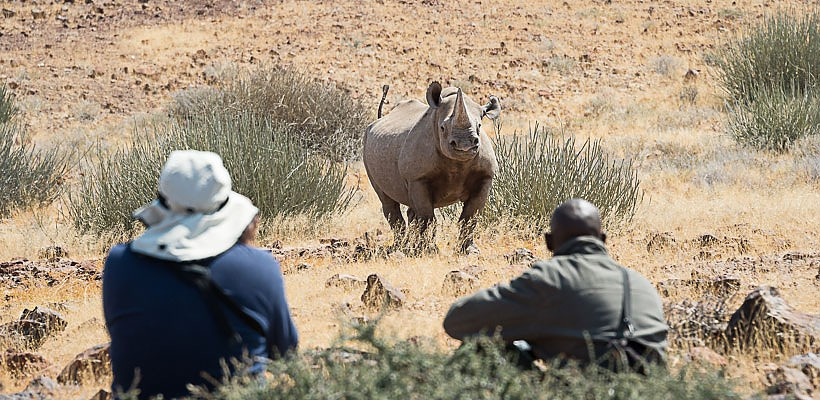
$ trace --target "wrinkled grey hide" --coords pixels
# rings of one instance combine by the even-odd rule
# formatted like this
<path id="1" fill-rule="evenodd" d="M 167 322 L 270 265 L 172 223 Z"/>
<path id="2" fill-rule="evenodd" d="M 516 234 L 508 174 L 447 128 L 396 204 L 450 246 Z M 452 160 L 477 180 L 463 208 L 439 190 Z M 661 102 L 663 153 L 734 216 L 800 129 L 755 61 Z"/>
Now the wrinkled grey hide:
<path id="1" fill-rule="evenodd" d="M 422 238 L 426 238 L 429 247 L 434 230 L 430 228 L 434 221 L 434 208 L 444 207 L 460 201 L 464 204 L 459 220 L 460 224 L 459 250 L 465 252 L 475 247 L 473 240 L 474 220 L 470 219 L 485 206 L 498 165 L 490 140 L 481 130 L 482 117 L 497 118 L 501 109 L 498 99 L 492 96 L 486 105 L 479 105 L 463 94 L 461 90 L 453 87 L 443 89 L 438 82 L 432 82 L 427 91 L 427 105 L 417 100 L 402 101 L 387 115 L 370 124 L 365 131 L 363 158 L 368 177 L 382 204 L 383 212 L 398 240 L 404 236 L 405 221 L 400 211 L 400 203 L 408 206 L 408 219 L 419 228 Z"/>

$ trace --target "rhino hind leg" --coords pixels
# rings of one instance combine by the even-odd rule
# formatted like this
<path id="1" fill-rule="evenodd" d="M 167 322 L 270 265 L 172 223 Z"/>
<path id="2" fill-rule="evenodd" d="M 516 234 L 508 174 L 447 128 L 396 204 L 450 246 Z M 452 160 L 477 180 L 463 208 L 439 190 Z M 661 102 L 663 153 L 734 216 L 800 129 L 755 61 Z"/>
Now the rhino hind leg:
<path id="1" fill-rule="evenodd" d="M 400 204 L 381 191 L 377 189 L 376 192 L 382 204 L 382 208 L 383 214 L 395 236 L 397 242 L 405 236 L 406 228 L 406 224 L 401 212 Z"/>

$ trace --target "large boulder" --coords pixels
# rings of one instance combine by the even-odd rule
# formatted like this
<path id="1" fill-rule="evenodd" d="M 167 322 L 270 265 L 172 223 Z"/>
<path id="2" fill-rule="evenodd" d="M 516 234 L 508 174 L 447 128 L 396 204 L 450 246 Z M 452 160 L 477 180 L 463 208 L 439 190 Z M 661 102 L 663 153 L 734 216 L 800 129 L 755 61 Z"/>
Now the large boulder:
<path id="1" fill-rule="evenodd" d="M 442 287 L 442 293 L 460 296 L 473 292 L 478 287 L 479 281 L 476 277 L 460 270 L 450 271 L 445 277 Z"/>
<path id="2" fill-rule="evenodd" d="M 367 279 L 367 286 L 361 297 L 361 301 L 371 310 L 392 309 L 397 309 L 403 306 L 406 302 L 406 298 L 404 294 L 392 286 L 383 278 L 377 274 L 370 274 Z"/>
<path id="3" fill-rule="evenodd" d="M 46 308 L 36 307 L 32 310 L 25 309 L 19 320 L 0 325 L 0 336 L 4 345 L 9 348 L 21 350 L 36 350 L 50 337 L 66 329 L 67 323 L 60 313 Z"/>
<path id="4" fill-rule="evenodd" d="M 0 357 L 0 364 L 12 377 L 19 378 L 33 375 L 43 370 L 49 366 L 48 361 L 41 355 L 29 352 L 16 352 L 9 350 Z"/>
<path id="5" fill-rule="evenodd" d="M 92 347 L 79 354 L 67 365 L 63 369 L 57 377 L 57 381 L 62 384 L 79 384 L 88 379 L 96 379 L 111 374 L 110 365 L 110 342 Z"/>
<path id="6" fill-rule="evenodd" d="M 726 336 L 729 343 L 741 347 L 753 346 L 780 349 L 791 349 L 801 351 L 814 351 L 820 343 L 820 317 L 799 312 L 792 308 L 780 297 L 776 288 L 770 287 L 761 287 L 750 293 L 741 306 L 731 317 L 726 329 Z"/>

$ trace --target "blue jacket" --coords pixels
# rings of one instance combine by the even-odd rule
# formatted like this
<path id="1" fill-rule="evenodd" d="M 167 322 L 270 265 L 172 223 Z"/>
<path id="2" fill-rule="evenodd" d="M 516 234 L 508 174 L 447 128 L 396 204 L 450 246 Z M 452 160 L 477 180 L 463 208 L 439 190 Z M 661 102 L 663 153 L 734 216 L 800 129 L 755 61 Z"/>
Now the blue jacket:
<path id="1" fill-rule="evenodd" d="M 198 263 L 210 266 L 212 279 L 249 314 L 257 320 L 268 334 L 264 338 L 223 305 L 223 311 L 233 328 L 242 338 L 241 344 L 232 343 L 223 332 L 203 296 L 191 283 L 183 281 L 173 270 L 175 263 L 133 253 L 126 243 L 112 247 L 106 261 L 103 276 L 103 307 L 106 324 L 111 338 L 110 354 L 113 373 L 112 389 L 128 390 L 136 379 L 141 398 L 163 394 L 168 398 L 187 395 L 186 384 L 208 385 L 203 373 L 220 381 L 224 374 L 219 360 L 243 359 L 246 354 L 253 359 L 277 357 L 297 347 L 298 338 L 284 294 L 283 278 L 278 263 L 268 252 L 238 243 L 217 257 Z M 261 371 L 264 365 L 258 361 L 251 370 Z"/>

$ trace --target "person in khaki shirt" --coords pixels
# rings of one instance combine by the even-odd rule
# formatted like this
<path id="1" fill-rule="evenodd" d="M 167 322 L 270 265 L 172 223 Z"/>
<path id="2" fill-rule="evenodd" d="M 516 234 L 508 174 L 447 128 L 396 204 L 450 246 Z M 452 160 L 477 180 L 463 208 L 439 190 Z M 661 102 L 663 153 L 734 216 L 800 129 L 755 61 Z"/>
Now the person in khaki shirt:
<path id="1" fill-rule="evenodd" d="M 544 360 L 557 358 L 574 360 L 584 365 L 601 356 L 611 341 L 621 337 L 624 320 L 624 304 L 629 303 L 630 314 L 626 314 L 630 327 L 631 339 L 651 361 L 663 363 L 665 359 L 668 327 L 664 319 L 660 297 L 653 285 L 639 273 L 620 266 L 608 255 L 605 245 L 606 235 L 602 230 L 599 209 L 586 200 L 572 199 L 558 206 L 553 213 L 550 224 L 551 233 L 545 235 L 547 246 L 555 255 L 551 259 L 534 263 L 530 269 L 508 283 L 494 286 L 458 300 L 452 305 L 443 322 L 444 329 L 451 337 L 462 340 L 470 336 L 499 334 L 506 343 L 522 340 L 529 344 L 535 357 Z M 624 298 L 626 276 L 629 296 Z"/>

